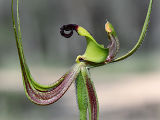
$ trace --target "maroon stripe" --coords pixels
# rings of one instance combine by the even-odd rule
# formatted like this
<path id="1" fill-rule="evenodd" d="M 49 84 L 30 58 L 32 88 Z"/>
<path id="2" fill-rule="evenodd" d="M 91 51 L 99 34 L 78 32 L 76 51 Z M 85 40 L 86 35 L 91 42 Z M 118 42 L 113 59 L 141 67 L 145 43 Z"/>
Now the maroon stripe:
<path id="1" fill-rule="evenodd" d="M 97 104 L 97 100 L 96 93 L 95 93 L 93 85 L 89 77 L 87 75 L 86 77 L 86 84 L 88 91 L 89 99 L 91 107 L 91 120 L 97 120 L 97 112 L 98 114 L 97 108 L 98 108 Z"/>
<path id="2" fill-rule="evenodd" d="M 76 72 L 78 71 L 72 71 L 62 77 L 65 77 L 62 79 L 64 79 L 58 86 L 54 88 L 49 90 L 49 91 L 42 92 L 37 90 L 29 83 L 29 78 L 28 80 L 25 70 L 24 72 L 24 67 L 23 69 L 23 75 L 25 84 L 25 88 L 28 95 L 32 101 L 33 102 L 40 105 L 47 105 L 51 104 L 55 102 L 63 96 L 64 94 L 68 89 L 72 83 L 75 78 L 77 77 L 77 73 Z"/>

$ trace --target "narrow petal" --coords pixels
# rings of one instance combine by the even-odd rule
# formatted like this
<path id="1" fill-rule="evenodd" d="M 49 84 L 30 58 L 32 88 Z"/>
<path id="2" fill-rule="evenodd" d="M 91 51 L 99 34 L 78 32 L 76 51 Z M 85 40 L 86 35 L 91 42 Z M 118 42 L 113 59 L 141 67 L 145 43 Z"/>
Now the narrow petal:
<path id="1" fill-rule="evenodd" d="M 24 85 L 26 94 L 29 99 L 36 104 L 43 105 L 47 105 L 55 102 L 63 96 L 64 94 L 68 89 L 72 83 L 76 78 L 79 72 L 79 68 L 75 67 L 73 69 L 61 77 L 60 80 L 61 82 L 55 87 L 47 89 L 49 90 L 43 91 L 38 90 L 34 87 L 35 86 L 31 84 L 30 81 L 25 72 L 23 72 Z"/>
<path id="2" fill-rule="evenodd" d="M 16 25 L 13 13 L 13 0 L 12 1 L 12 15 L 13 25 L 15 36 L 18 53 L 20 62 L 21 68 L 22 73 L 23 81 L 25 92 L 28 98 L 33 102 L 37 104 L 43 105 L 47 105 L 57 101 L 59 99 L 60 99 L 67 90 L 72 83 L 76 78 L 79 72 L 79 65 L 77 64 L 68 72 L 64 75 L 56 82 L 50 85 L 46 86 L 38 84 L 34 79 L 33 79 L 27 64 L 24 55 L 22 43 L 22 39 L 20 27 L 19 11 L 18 0 L 17 1 L 17 27 Z M 18 29 L 18 33 L 17 31 Z"/>
<path id="3" fill-rule="evenodd" d="M 105 25 L 105 29 L 108 34 L 108 38 L 110 42 L 108 46 L 109 52 L 109 54 L 106 60 L 107 63 L 111 62 L 113 60 L 117 53 L 119 49 L 119 41 L 116 33 L 114 28 L 111 23 L 107 21 L 107 23 Z"/>
<path id="4" fill-rule="evenodd" d="M 149 7 L 148 5 L 148 10 L 144 24 L 140 35 L 139 39 L 134 47 L 128 52 L 122 56 L 112 61 L 113 62 L 117 62 L 125 59 L 129 57 L 137 51 L 138 49 L 142 44 L 145 38 L 147 30 L 148 30 L 148 27 L 150 19 L 152 8 L 153 0 L 150 0 Z"/>

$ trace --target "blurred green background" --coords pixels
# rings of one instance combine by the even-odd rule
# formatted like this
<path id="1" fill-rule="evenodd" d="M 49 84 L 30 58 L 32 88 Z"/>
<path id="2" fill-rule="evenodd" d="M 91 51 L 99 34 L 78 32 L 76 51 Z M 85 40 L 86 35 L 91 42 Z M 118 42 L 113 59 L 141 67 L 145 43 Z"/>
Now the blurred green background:
<path id="1" fill-rule="evenodd" d="M 28 64 L 35 79 L 42 84 L 48 84 L 53 82 L 60 78 L 75 61 L 77 55 L 84 53 L 86 46 L 84 38 L 75 34 L 69 39 L 64 38 L 60 35 L 59 30 L 60 27 L 65 24 L 74 23 L 80 25 L 89 30 L 98 42 L 107 46 L 108 41 L 104 26 L 107 18 L 115 27 L 120 40 L 120 51 L 118 56 L 122 55 L 132 48 L 137 41 L 139 37 L 147 11 L 149 0 L 51 0 L 22 0 L 20 3 L 20 14 L 22 27 L 24 51 Z M 112 64 L 97 68 L 91 69 L 92 80 L 94 81 L 98 96 L 100 105 L 100 120 L 160 120 L 160 39 L 160 0 L 154 0 L 152 15 L 148 31 L 143 46 L 131 57 L 124 61 L 118 63 Z M 78 120 L 78 112 L 75 95 L 74 85 L 72 85 L 65 95 L 57 102 L 49 106 L 39 106 L 35 105 L 28 100 L 25 95 L 21 78 L 20 68 L 16 46 L 12 27 L 11 14 L 11 0 L 0 0 L 0 120 Z"/>

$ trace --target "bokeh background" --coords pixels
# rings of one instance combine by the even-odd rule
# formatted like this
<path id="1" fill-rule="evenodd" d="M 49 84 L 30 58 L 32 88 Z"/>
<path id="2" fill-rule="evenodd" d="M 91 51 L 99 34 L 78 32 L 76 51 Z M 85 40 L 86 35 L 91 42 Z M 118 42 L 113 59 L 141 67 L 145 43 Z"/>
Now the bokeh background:
<path id="1" fill-rule="evenodd" d="M 75 33 L 70 39 L 63 38 L 59 33 L 59 29 L 63 24 L 75 23 L 82 26 L 91 32 L 97 41 L 102 44 L 107 45 L 108 41 L 104 26 L 107 18 L 115 27 L 120 40 L 120 51 L 118 56 L 121 56 L 133 47 L 137 41 L 139 37 L 147 11 L 149 0 L 24 0 L 20 1 L 20 14 L 23 37 L 23 42 L 25 55 L 33 76 L 39 82 L 43 84 L 49 84 L 59 79 L 75 61 L 77 55 L 84 53 L 86 46 L 84 38 L 79 36 Z M 100 108 L 100 120 L 160 120 L 160 39 L 160 0 L 154 0 L 152 15 L 148 31 L 143 46 L 131 57 L 124 61 L 118 63 L 112 64 L 97 68 L 91 69 L 92 80 L 94 81 L 99 100 Z M 49 106 L 38 106 L 30 102 L 26 97 L 23 88 L 23 84 L 21 78 L 20 68 L 16 46 L 12 27 L 11 14 L 11 0 L 0 0 L 0 120 L 79 120 L 74 85 L 72 85 L 65 95 L 57 102 Z"/>

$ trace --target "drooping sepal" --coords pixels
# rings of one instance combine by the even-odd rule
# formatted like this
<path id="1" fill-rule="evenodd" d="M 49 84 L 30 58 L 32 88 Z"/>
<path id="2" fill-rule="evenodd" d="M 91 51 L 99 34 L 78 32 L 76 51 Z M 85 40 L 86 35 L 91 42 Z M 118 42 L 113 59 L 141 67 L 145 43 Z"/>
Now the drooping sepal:
<path id="1" fill-rule="evenodd" d="M 79 112 L 80 120 L 87 120 L 87 116 L 88 104 L 88 95 L 86 85 L 86 80 L 83 78 L 82 73 L 83 72 L 79 72 L 79 76 L 78 74 L 77 78 L 75 82 L 76 90 L 77 100 Z"/>
<path id="2" fill-rule="evenodd" d="M 83 79 L 85 79 L 87 91 L 88 97 L 88 107 L 89 119 L 92 120 L 98 120 L 99 118 L 99 105 L 95 89 L 93 82 L 91 81 L 88 69 L 85 67 L 81 67 L 81 71 L 82 73 Z"/>
<path id="3" fill-rule="evenodd" d="M 72 69 L 60 78 L 55 84 L 56 85 L 52 85 L 52 87 L 48 87 L 48 91 L 47 88 L 45 90 L 41 91 L 41 89 L 38 89 L 38 85 L 36 88 L 35 86 L 31 81 L 25 71 L 26 70 L 22 70 L 24 84 L 25 92 L 27 96 L 33 103 L 41 105 L 47 105 L 51 104 L 55 102 L 63 96 L 64 94 L 68 89 L 73 82 L 77 77 L 80 70 L 79 66 L 77 65 L 75 65 Z M 57 83 L 58 81 L 58 85 Z"/>

